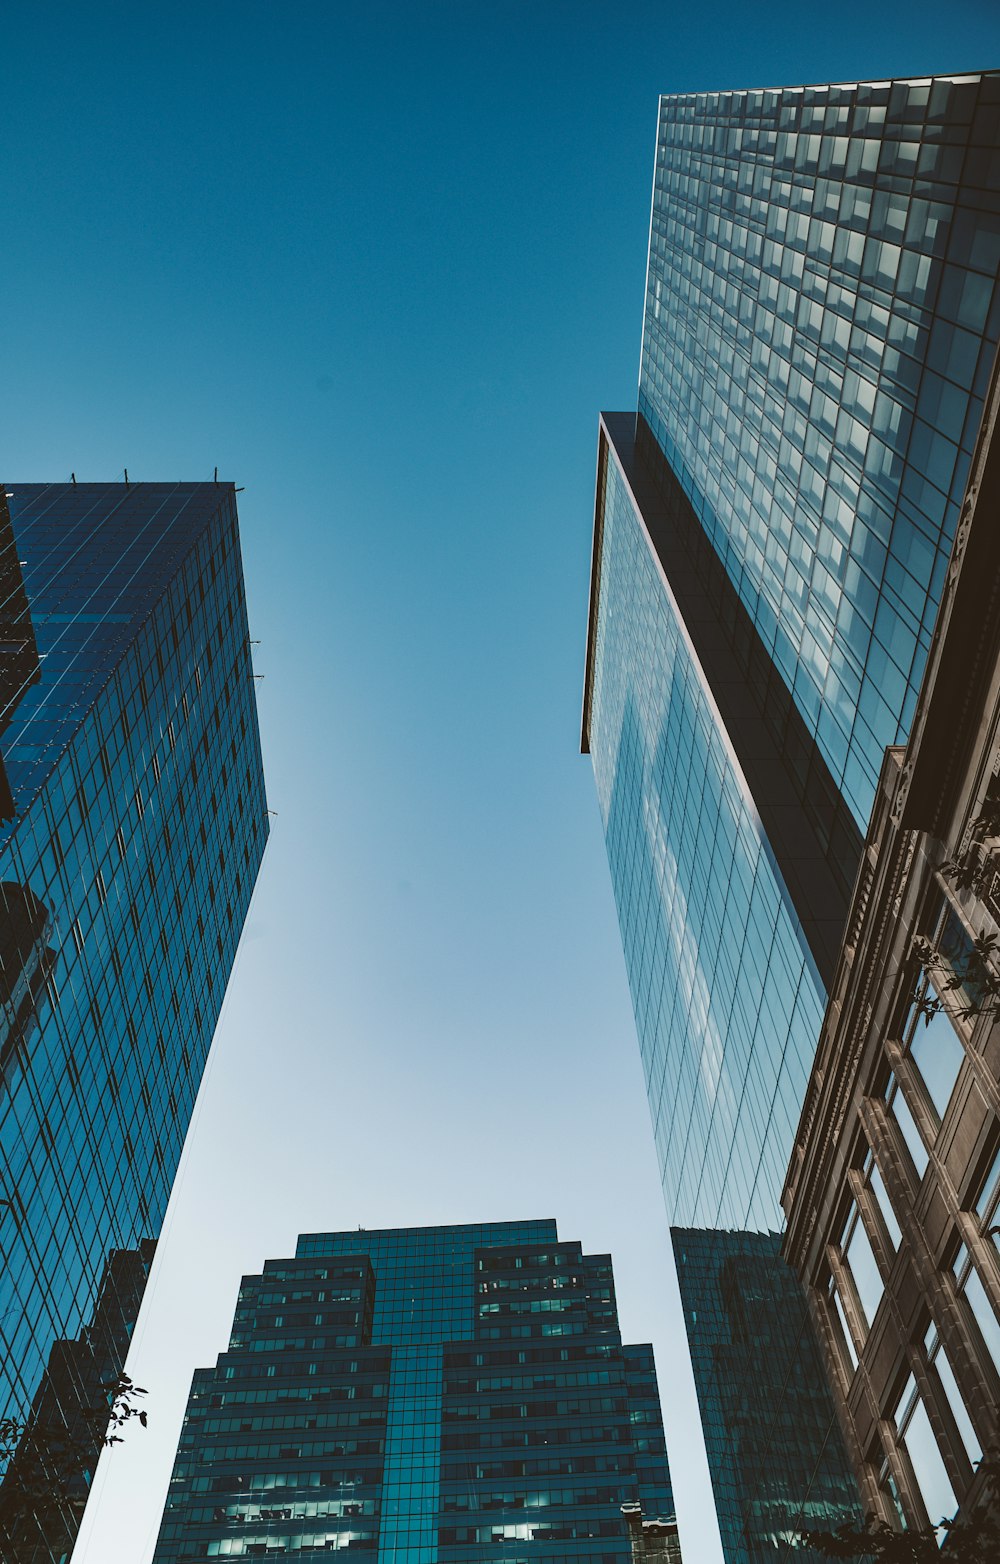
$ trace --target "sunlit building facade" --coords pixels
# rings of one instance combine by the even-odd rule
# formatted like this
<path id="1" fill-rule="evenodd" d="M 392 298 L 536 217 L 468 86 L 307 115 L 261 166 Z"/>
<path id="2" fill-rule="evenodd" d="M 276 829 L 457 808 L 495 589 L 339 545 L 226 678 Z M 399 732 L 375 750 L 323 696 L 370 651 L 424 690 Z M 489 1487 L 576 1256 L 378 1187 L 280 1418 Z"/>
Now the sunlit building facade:
<path id="1" fill-rule="evenodd" d="M 582 746 L 592 757 L 669 1215 L 680 1227 L 780 1234 L 782 1190 L 886 745 L 903 742 L 911 724 L 1000 329 L 1000 205 L 996 169 L 1000 74 L 662 98 L 660 106 L 638 410 L 601 417 Z M 809 1495 L 789 1493 L 787 1513 L 733 1499 L 742 1486 L 718 1464 L 739 1459 L 735 1446 L 717 1453 L 716 1496 L 731 1561 L 781 1558 L 811 1518 Z M 694 1365 L 708 1361 L 696 1338 L 706 1310 L 687 1310 Z M 841 1504 L 829 1503 L 831 1524 L 856 1512 L 846 1475 Z"/>
<path id="2" fill-rule="evenodd" d="M 54 1349 L 86 1340 L 100 1303 L 100 1319 L 134 1320 L 140 1291 L 130 1268 L 127 1298 L 114 1299 L 117 1253 L 145 1254 L 160 1228 L 266 839 L 267 823 L 234 490 L 230 483 L 80 484 L 9 484 L 0 501 L 0 1263 L 0 1414 L 27 1424 L 35 1449 L 45 1438 L 38 1408 L 48 1417 L 74 1376 L 51 1374 Z M 61 1403 L 52 1425 L 74 1423 L 74 1409 Z"/>
<path id="3" fill-rule="evenodd" d="M 296 1558 L 351 1548 L 387 1564 L 473 1564 L 493 1555 L 506 1561 L 586 1560 L 594 1564 L 622 1564 L 632 1553 L 621 1506 L 638 1504 L 672 1524 L 673 1507 L 652 1349 L 620 1342 L 610 1256 L 584 1256 L 579 1243 L 559 1241 L 554 1221 L 303 1235 L 294 1260 L 267 1262 L 261 1275 L 243 1278 L 229 1349 L 212 1369 L 196 1371 L 154 1562 L 275 1554 Z"/>

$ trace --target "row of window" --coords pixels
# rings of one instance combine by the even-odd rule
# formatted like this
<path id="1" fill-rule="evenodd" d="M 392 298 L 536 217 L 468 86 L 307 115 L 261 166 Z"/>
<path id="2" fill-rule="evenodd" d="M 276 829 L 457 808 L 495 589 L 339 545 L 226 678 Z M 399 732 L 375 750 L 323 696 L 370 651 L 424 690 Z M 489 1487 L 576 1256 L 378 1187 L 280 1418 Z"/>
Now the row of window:
<path id="1" fill-rule="evenodd" d="M 276 1389 L 271 1387 L 256 1390 L 246 1389 L 240 1390 L 228 1389 L 224 1392 L 214 1391 L 215 1371 L 210 1371 L 212 1392 L 208 1397 L 208 1407 L 216 1408 L 264 1404 L 271 1407 L 299 1402 L 319 1404 L 327 1400 L 339 1400 L 341 1393 L 340 1383 L 309 1386 L 290 1386 Z M 370 1364 L 361 1363 L 362 1372 L 388 1372 L 388 1362 L 377 1361 Z M 201 1395 L 200 1389 L 193 1397 L 189 1415 L 196 1416 Z M 351 1362 L 348 1367 L 351 1374 L 358 1370 L 358 1363 Z M 307 1365 L 310 1376 L 315 1370 L 315 1365 Z M 341 1372 L 341 1364 L 336 1364 L 337 1370 Z M 297 1370 L 303 1370 L 300 1363 Z"/>
<path id="2" fill-rule="evenodd" d="M 445 1369 L 454 1368 L 517 1365 L 533 1363 L 543 1363 L 579 1361 L 591 1358 L 609 1358 L 623 1352 L 627 1361 L 634 1349 L 620 1348 L 611 1342 L 596 1342 L 569 1346 L 556 1349 L 543 1347 L 514 1350 L 506 1349 L 472 1352 L 452 1349 L 445 1354 Z"/>
<path id="3" fill-rule="evenodd" d="M 629 1432 L 623 1425 L 611 1426 L 604 1424 L 567 1424 L 554 1431 L 550 1425 L 522 1430 L 508 1429 L 494 1431 L 479 1427 L 471 1431 L 441 1430 L 441 1448 L 443 1452 L 459 1450 L 501 1450 L 542 1445 L 601 1444 L 620 1444 L 629 1442 Z"/>
<path id="4" fill-rule="evenodd" d="M 620 1371 L 606 1370 L 590 1370 L 579 1372 L 493 1376 L 486 1378 L 446 1380 L 444 1384 L 444 1393 L 457 1395 L 482 1394 L 503 1390 L 539 1390 L 590 1385 L 622 1385 L 623 1377 Z"/>
<path id="5" fill-rule="evenodd" d="M 633 1463 L 630 1456 L 608 1455 L 577 1455 L 569 1456 L 514 1460 L 442 1463 L 440 1475 L 442 1481 L 468 1482 L 473 1480 L 601 1473 L 605 1472 L 633 1474 Z"/>
<path id="6" fill-rule="evenodd" d="M 279 1505 L 255 1505 L 251 1506 L 227 1505 L 201 1509 L 195 1507 L 185 1508 L 184 1523 L 189 1527 L 210 1523 L 231 1525 L 254 1524 L 269 1521 L 331 1519 L 369 1517 L 378 1514 L 378 1504 L 375 1498 L 353 1497 L 298 1501 Z"/>
<path id="7" fill-rule="evenodd" d="M 238 1492 L 244 1495 L 266 1493 L 278 1490 L 340 1487 L 357 1489 L 378 1486 L 381 1479 L 381 1461 L 374 1461 L 368 1469 L 353 1469 L 342 1467 L 309 1470 L 297 1466 L 294 1470 L 276 1471 L 262 1471 L 255 1468 L 239 1473 L 232 1472 L 219 1476 L 196 1476 L 185 1479 L 186 1491 L 196 1493 Z M 376 1456 L 381 1455 L 382 1441 L 348 1441 L 335 1452 L 342 1456 L 367 1453 Z"/>
<path id="8" fill-rule="evenodd" d="M 307 1338 L 288 1336 L 254 1338 L 235 1335 L 231 1338 L 229 1351 L 251 1352 L 306 1350 L 329 1350 L 360 1346 L 360 1332 L 356 1330 L 349 1334 Z M 352 1322 L 348 1320 L 341 1323 L 357 1323 L 357 1315 Z M 323 1323 L 323 1317 L 319 1317 L 316 1323 Z"/>
<path id="9" fill-rule="evenodd" d="M 485 1405 L 480 1401 L 444 1404 L 442 1411 L 442 1421 L 536 1418 L 571 1417 L 603 1412 L 628 1415 L 629 1409 L 627 1402 L 622 1397 L 594 1397 L 581 1399 Z"/>
<path id="10" fill-rule="evenodd" d="M 539 1525 L 531 1523 L 513 1523 L 474 1527 L 440 1528 L 439 1539 L 442 1546 L 469 1543 L 505 1543 L 513 1540 L 547 1542 L 565 1541 L 577 1539 L 620 1536 L 622 1528 L 620 1520 L 603 1521 L 594 1519 L 561 1525 Z"/>
<path id="11" fill-rule="evenodd" d="M 615 1508 L 632 1498 L 633 1490 L 607 1487 L 570 1487 L 519 1492 L 513 1489 L 497 1490 L 474 1490 L 442 1496 L 441 1507 L 443 1513 L 497 1509 L 514 1510 L 547 1507 L 564 1507 L 590 1505 L 600 1505 Z"/>
<path id="12" fill-rule="evenodd" d="M 213 1540 L 208 1543 L 204 1556 L 209 1558 L 246 1556 L 257 1557 L 280 1554 L 313 1553 L 325 1551 L 331 1552 L 344 1548 L 366 1548 L 374 1550 L 377 1546 L 376 1532 L 365 1532 L 352 1529 L 331 1533 L 264 1535 L 255 1538 L 250 1537 Z"/>

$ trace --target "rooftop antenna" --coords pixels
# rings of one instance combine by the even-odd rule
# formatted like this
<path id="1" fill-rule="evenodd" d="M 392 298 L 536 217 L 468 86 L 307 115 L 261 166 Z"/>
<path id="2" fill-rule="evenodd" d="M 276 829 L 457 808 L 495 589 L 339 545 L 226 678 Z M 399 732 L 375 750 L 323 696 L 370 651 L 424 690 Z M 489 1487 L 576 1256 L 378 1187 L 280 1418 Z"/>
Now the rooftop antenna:
<path id="1" fill-rule="evenodd" d="M 216 465 L 214 469 L 214 477 L 213 481 L 216 485 L 218 482 L 218 466 Z"/>
<path id="2" fill-rule="evenodd" d="M 71 480 L 73 485 L 75 486 L 77 482 L 75 472 L 71 472 Z"/>
<path id="3" fill-rule="evenodd" d="M 126 486 L 129 486 L 129 480 L 128 475 L 127 468 L 124 468 L 124 478 Z"/>

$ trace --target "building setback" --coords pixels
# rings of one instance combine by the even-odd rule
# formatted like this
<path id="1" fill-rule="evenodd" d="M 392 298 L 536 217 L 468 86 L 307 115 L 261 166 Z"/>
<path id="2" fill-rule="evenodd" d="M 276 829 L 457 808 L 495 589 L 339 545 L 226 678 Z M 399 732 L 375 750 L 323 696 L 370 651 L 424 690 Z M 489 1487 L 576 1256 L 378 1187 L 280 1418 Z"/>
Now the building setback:
<path id="1" fill-rule="evenodd" d="M 668 1212 L 679 1228 L 719 1233 L 719 1262 L 699 1274 L 718 1278 L 732 1233 L 781 1234 L 781 1195 L 886 747 L 904 741 L 910 729 L 1000 331 L 1000 203 L 995 172 L 1000 74 L 661 98 L 637 411 L 601 416 L 582 746 L 592 757 Z M 712 1476 L 729 1564 L 785 1557 L 817 1504 L 788 1474 L 785 1511 L 746 1490 L 745 1435 L 716 1444 Z M 750 1349 L 713 1355 L 709 1329 L 718 1301 L 685 1298 L 693 1362 L 739 1378 L 720 1399 L 759 1410 L 758 1447 L 769 1447 L 769 1408 L 752 1394 L 756 1365 Z M 796 1383 L 804 1310 L 779 1311 L 787 1281 L 774 1254 L 776 1321 L 748 1320 L 745 1342 L 768 1340 Z M 697 1384 L 706 1419 L 722 1393 L 702 1375 Z M 850 1473 L 832 1416 L 828 1457 Z"/>
<path id="2" fill-rule="evenodd" d="M 795 1143 L 784 1198 L 788 1221 L 784 1250 L 803 1277 L 868 1511 L 892 1525 L 925 1526 L 977 1503 L 985 1492 L 975 1466 L 1000 1438 L 1000 738 L 1000 383 L 995 379 L 970 480 L 936 634 L 908 747 L 888 750 L 840 963 Z"/>
<path id="3" fill-rule="evenodd" d="M 234 490 L 230 483 L 73 484 L 9 484 L 0 499 L 0 1242 L 0 1415 L 25 1423 L 33 1462 L 50 1434 L 80 1425 L 73 1397 L 94 1391 L 85 1348 L 96 1340 L 114 1379 L 141 1296 L 150 1248 L 161 1224 L 268 832 Z M 18 1560 L 62 1559 L 79 1515 L 79 1492 L 93 1464 L 89 1458 L 16 1518 Z M 13 1491 L 8 1484 L 0 1512 L 10 1521 Z"/>
<path id="4" fill-rule="evenodd" d="M 560 1242 L 552 1220 L 493 1224 L 303 1235 L 294 1260 L 267 1262 L 261 1275 L 243 1278 L 229 1348 L 214 1368 L 196 1371 L 154 1560 L 159 1564 L 218 1557 L 314 1555 L 351 1547 L 386 1561 L 470 1564 L 495 1553 L 506 1561 L 572 1559 L 618 1564 L 632 1556 L 621 1505 L 637 1504 L 672 1525 L 673 1507 L 652 1349 L 620 1343 L 610 1256 L 584 1256 L 578 1243 Z"/>

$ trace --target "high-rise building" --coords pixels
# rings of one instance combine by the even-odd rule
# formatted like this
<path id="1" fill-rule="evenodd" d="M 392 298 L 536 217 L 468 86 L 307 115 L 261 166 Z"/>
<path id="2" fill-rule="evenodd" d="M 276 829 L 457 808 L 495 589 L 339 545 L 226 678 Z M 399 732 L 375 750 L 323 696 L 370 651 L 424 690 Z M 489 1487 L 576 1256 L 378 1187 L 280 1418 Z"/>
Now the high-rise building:
<path id="1" fill-rule="evenodd" d="M 620 1342 L 610 1256 L 584 1256 L 579 1243 L 559 1241 L 554 1221 L 539 1221 L 303 1235 L 294 1259 L 267 1262 L 261 1275 L 243 1278 L 230 1344 L 214 1368 L 196 1371 L 155 1555 L 156 1564 L 216 1556 L 310 1555 L 348 1548 L 369 1552 L 387 1564 L 473 1564 L 494 1553 L 507 1561 L 573 1559 L 620 1564 L 632 1554 L 621 1506 L 637 1504 L 672 1527 L 673 1507 L 652 1349 Z"/>
<path id="2" fill-rule="evenodd" d="M 76 1409 L 63 1403 L 80 1376 L 51 1373 L 55 1345 L 83 1341 L 95 1319 L 134 1319 L 139 1296 L 133 1268 L 108 1263 L 114 1251 L 142 1254 L 159 1231 L 266 840 L 267 820 L 233 485 L 216 483 L 82 484 L 10 484 L 0 499 L 0 1132 L 0 1415 L 24 1425 L 33 1450 L 40 1444 L 39 1405 L 48 1424 L 75 1425 Z M 39 1501 L 39 1547 L 60 1529 L 42 1510 L 61 1495 Z M 128 1297 L 110 1297 L 126 1273 Z"/>
<path id="3" fill-rule="evenodd" d="M 784 1250 L 804 1280 L 867 1509 L 887 1524 L 933 1525 L 962 1507 L 963 1520 L 988 1496 L 987 1474 L 976 1466 L 1000 1441 L 1000 723 L 1000 374 L 987 407 L 935 636 L 908 746 L 888 749 L 839 968 L 802 1114 L 784 1196 L 788 1222 Z"/>
<path id="4" fill-rule="evenodd" d="M 601 417 L 582 745 L 592 756 L 668 1211 L 679 1227 L 781 1233 L 780 1199 L 886 745 L 905 740 L 916 703 L 1000 328 L 1000 196 L 996 185 L 1000 73 L 970 76 L 667 97 L 660 102 L 638 410 Z M 782 1557 L 809 1516 L 809 1495 L 792 1493 L 782 1520 L 771 1503 L 734 1499 L 744 1488 L 738 1440 L 718 1452 L 713 1478 L 730 1561 Z M 712 1356 L 697 1334 L 713 1309 L 686 1310 L 695 1367 Z M 730 1374 L 755 1372 L 750 1348 L 727 1358 Z M 791 1362 L 802 1333 L 789 1318 L 786 1343 Z M 782 1350 L 773 1325 L 748 1333 Z"/>

